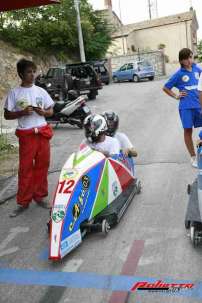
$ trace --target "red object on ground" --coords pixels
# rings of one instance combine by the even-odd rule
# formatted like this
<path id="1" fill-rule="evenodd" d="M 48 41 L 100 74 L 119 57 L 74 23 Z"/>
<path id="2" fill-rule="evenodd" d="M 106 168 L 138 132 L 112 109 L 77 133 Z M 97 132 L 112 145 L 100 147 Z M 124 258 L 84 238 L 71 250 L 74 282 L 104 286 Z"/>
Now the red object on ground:
<path id="1" fill-rule="evenodd" d="M 7 0 L 5 1 L 0 1 L 0 12 L 14 10 L 27 8 L 37 6 L 41 6 L 51 4 L 61 3 L 60 2 L 59 0 L 19 0 Z"/>
<path id="2" fill-rule="evenodd" d="M 128 255 L 127 259 L 123 266 L 121 273 L 121 275 L 125 275 L 129 276 L 129 275 L 133 276 L 135 274 L 138 264 L 140 258 L 141 258 L 144 248 L 144 241 L 142 240 L 135 240 L 133 243 Z M 129 292 L 120 291 L 116 291 L 114 292 L 113 292 L 108 303 L 127 303 L 129 298 Z"/>

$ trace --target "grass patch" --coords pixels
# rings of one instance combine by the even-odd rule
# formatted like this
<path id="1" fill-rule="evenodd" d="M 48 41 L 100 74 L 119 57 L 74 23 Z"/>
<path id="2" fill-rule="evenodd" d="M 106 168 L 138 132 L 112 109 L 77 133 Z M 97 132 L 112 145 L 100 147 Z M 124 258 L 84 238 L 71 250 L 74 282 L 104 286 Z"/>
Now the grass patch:
<path id="1" fill-rule="evenodd" d="M 6 135 L 2 134 L 0 134 L 0 156 L 3 152 L 3 154 L 6 152 L 16 152 L 17 148 L 13 145 L 8 142 L 8 139 Z"/>

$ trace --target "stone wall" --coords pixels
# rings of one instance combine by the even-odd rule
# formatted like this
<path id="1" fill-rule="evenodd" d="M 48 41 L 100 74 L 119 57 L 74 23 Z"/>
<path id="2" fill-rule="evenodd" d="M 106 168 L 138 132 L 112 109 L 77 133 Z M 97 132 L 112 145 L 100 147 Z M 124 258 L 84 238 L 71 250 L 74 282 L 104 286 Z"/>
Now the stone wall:
<path id="1" fill-rule="evenodd" d="M 45 72 L 52 65 L 56 65 L 58 64 L 57 60 L 53 57 L 46 58 L 46 61 L 42 61 L 40 58 L 36 57 L 29 53 L 24 53 L 15 48 L 9 44 L 0 41 L 0 136 L 2 132 L 9 132 L 9 128 L 11 131 L 16 125 L 16 120 L 5 120 L 3 117 L 4 110 L 3 109 L 5 100 L 5 96 L 6 96 L 10 88 L 16 87 L 19 83 L 19 78 L 16 72 L 16 64 L 18 60 L 22 58 L 26 58 L 32 60 L 36 63 L 38 68 L 38 72 L 43 71 L 41 72 Z"/>
<path id="2" fill-rule="evenodd" d="M 19 79 L 16 72 L 16 65 L 17 61 L 23 57 L 27 58 L 28 59 L 34 60 L 38 67 L 38 71 L 41 71 L 40 70 L 44 72 L 47 70 L 50 65 L 55 65 L 57 64 L 57 60 L 53 57 L 48 58 L 45 62 L 29 53 L 23 53 L 21 52 L 17 49 L 8 44 L 3 42 L 4 41 L 0 41 L 0 99 L 2 104 L 2 100 L 7 93 L 10 88 L 15 86 L 19 83 Z"/>
<path id="3" fill-rule="evenodd" d="M 162 51 L 150 51 L 148 52 L 140 53 L 138 54 L 121 56 L 111 57 L 111 65 L 112 71 L 115 71 L 116 70 L 124 64 L 127 63 L 141 60 L 145 59 L 149 61 L 154 67 L 156 76 L 161 76 L 165 75 L 165 59 L 164 55 Z"/>

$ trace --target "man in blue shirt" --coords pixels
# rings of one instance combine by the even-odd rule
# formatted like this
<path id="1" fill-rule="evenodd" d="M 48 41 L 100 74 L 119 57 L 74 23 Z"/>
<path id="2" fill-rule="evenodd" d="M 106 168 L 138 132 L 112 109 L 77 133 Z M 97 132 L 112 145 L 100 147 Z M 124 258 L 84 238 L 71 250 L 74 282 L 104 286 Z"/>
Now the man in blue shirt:
<path id="1" fill-rule="evenodd" d="M 175 99 L 179 101 L 179 112 L 183 128 L 184 128 L 184 138 L 185 144 L 189 153 L 191 157 L 191 163 L 193 167 L 197 167 L 196 155 L 195 153 L 192 136 L 193 128 L 201 127 L 202 123 L 201 106 L 199 100 L 199 93 L 197 89 L 198 85 L 198 82 L 202 69 L 193 62 L 193 54 L 191 50 L 187 48 L 183 48 L 179 53 L 179 60 L 181 67 L 165 84 L 163 88 L 164 92 Z M 178 95 L 171 89 L 175 87 L 179 90 Z"/>

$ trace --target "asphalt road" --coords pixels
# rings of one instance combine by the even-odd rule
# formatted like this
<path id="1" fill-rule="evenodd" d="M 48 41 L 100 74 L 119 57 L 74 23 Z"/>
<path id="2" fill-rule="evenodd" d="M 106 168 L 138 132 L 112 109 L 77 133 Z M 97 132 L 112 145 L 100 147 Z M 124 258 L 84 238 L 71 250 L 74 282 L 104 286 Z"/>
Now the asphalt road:
<path id="1" fill-rule="evenodd" d="M 108 109 L 116 110 L 120 117 L 120 129 L 128 134 L 139 154 L 136 163 L 137 176 L 141 181 L 143 186 L 142 193 L 136 196 L 118 226 L 110 231 L 109 235 L 105 238 L 98 234 L 93 234 L 84 239 L 83 244 L 58 263 L 52 263 L 47 259 L 48 237 L 45 224 L 48 219 L 48 211 L 38 207 L 33 203 L 27 211 L 19 217 L 12 219 L 8 218 L 9 213 L 15 206 L 15 199 L 11 200 L 1 206 L 0 235 L 0 269 L 19 269 L 12 276 L 12 283 L 6 284 L 0 284 L 0 303 L 79 303 L 104 303 L 113 302 L 112 296 L 112 290 L 100 287 L 102 281 L 110 288 L 110 282 L 105 275 L 118 276 L 123 273 L 149 279 L 166 281 L 167 279 L 180 281 L 184 280 L 193 282 L 201 280 L 202 248 L 193 248 L 184 225 L 184 219 L 188 197 L 186 191 L 187 184 L 192 182 L 196 175 L 196 170 L 192 168 L 183 141 L 183 134 L 178 116 L 178 111 L 176 101 L 164 95 L 161 89 L 164 79 L 150 82 L 113 84 L 106 87 L 101 91 L 96 101 L 89 101 L 90 110 L 100 113 Z M 55 131 L 55 135 L 52 141 L 52 152 L 51 173 L 49 177 L 50 200 L 53 194 L 57 182 L 59 171 L 67 158 L 78 146 L 83 138 L 83 131 L 69 126 L 60 126 Z M 197 298 L 182 296 L 175 296 L 143 292 L 130 294 L 127 303 L 142 303 L 201 302 Z M 78 273 L 71 288 L 57 287 L 56 281 L 52 286 L 40 285 L 41 279 L 46 281 L 46 277 L 41 275 L 39 271 Z M 31 270 L 36 276 L 37 285 L 30 286 L 22 269 Z M 134 257 L 131 262 L 131 272 L 124 271 L 124 266 L 132 249 L 134 250 Z M 81 282 L 89 280 L 90 274 L 95 274 L 93 287 L 80 288 Z M 25 279 L 25 285 L 16 285 L 21 279 Z M 117 298 L 114 302 L 124 303 Z M 135 259 L 137 264 L 132 264 Z"/>

